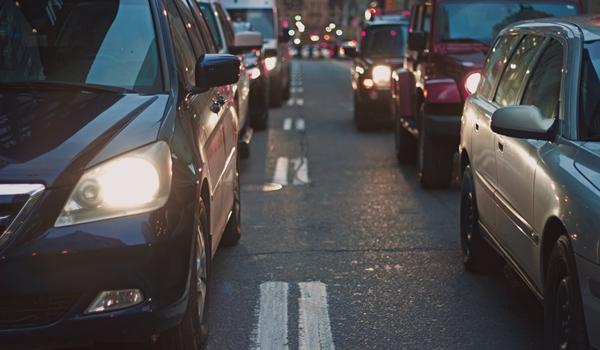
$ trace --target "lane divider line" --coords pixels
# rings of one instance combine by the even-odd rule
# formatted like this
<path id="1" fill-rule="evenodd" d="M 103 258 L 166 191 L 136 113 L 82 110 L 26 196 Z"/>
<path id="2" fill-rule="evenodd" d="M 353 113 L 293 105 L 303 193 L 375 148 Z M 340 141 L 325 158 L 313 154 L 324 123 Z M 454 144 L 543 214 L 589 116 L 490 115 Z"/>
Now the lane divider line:
<path id="1" fill-rule="evenodd" d="M 276 163 L 275 170 L 272 183 L 283 185 L 287 185 L 288 183 L 288 172 L 289 162 L 288 158 L 284 157 L 279 157 Z"/>
<path id="2" fill-rule="evenodd" d="M 290 117 L 284 119 L 283 128 L 285 130 L 291 130 L 292 126 L 292 118 L 288 118 Z"/>
<path id="3" fill-rule="evenodd" d="M 304 131 L 305 129 L 305 120 L 302 118 L 298 118 L 300 119 L 296 119 L 295 124 L 295 126 L 296 130 L 300 131 Z"/>
<path id="4" fill-rule="evenodd" d="M 302 185 L 306 185 L 310 184 L 310 180 L 308 174 L 308 161 L 306 157 L 301 158 L 297 158 L 292 160 L 293 170 L 294 176 L 293 181 L 293 185 L 301 186 Z"/>
<path id="5" fill-rule="evenodd" d="M 296 100 L 296 104 L 299 106 L 303 106 L 304 104 L 304 99 L 302 98 L 297 98 Z"/>
<path id="6" fill-rule="evenodd" d="M 300 288 L 299 309 L 299 350 L 334 350 L 335 348 L 332 335 L 328 307 L 326 285 L 321 282 L 303 282 L 298 284 Z"/>
<path id="7" fill-rule="evenodd" d="M 255 349 L 260 350 L 285 350 L 289 349 L 288 342 L 288 283 L 271 281 L 260 284 L 260 302 L 257 328 L 255 330 Z"/>

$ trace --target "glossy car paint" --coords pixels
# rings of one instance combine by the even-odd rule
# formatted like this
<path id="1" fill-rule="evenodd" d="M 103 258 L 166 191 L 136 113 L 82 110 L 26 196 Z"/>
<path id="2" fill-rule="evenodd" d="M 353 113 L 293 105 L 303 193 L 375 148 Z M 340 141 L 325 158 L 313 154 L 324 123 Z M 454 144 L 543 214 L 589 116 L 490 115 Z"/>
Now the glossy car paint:
<path id="1" fill-rule="evenodd" d="M 600 324 L 600 295 L 598 285 L 600 278 L 600 236 L 597 229 L 600 212 L 600 147 L 598 142 L 580 140 L 577 130 L 579 112 L 580 78 L 583 41 L 600 40 L 596 17 L 584 17 L 579 19 L 543 20 L 515 25 L 505 30 L 502 34 L 538 34 L 558 40 L 563 46 L 565 55 L 560 116 L 558 123 L 558 135 L 554 141 L 517 139 L 493 133 L 490 128 L 491 114 L 498 107 L 478 94 L 471 96 L 466 103 L 461 124 L 461 139 L 460 150 L 462 167 L 470 164 L 474 172 L 476 197 L 482 226 L 490 239 L 503 254 L 540 299 L 544 297 L 544 273 L 548 258 L 547 252 L 554 243 L 555 232 L 563 230 L 567 233 L 574 251 L 590 344 L 595 347 L 600 347 L 600 337 L 595 331 Z M 498 149 L 499 144 L 503 144 L 503 150 Z"/>
<path id="2" fill-rule="evenodd" d="M 3 117 L 14 128 L 3 134 L 2 161 L 0 168 L 0 183 L 42 183 L 47 189 L 10 236 L 0 244 L 0 294 L 4 297 L 63 295 L 73 296 L 73 301 L 57 321 L 32 327 L 0 327 L 0 344 L 22 343 L 47 346 L 142 339 L 175 326 L 181 321 L 187 302 L 194 219 L 202 201 L 209 212 L 212 253 L 216 250 L 233 203 L 233 191 L 237 170 L 237 119 L 232 100 L 228 99 L 218 114 L 210 111 L 211 101 L 221 95 L 231 96 L 231 87 L 213 88 L 202 94 L 188 96 L 177 72 L 167 17 L 162 15 L 163 1 L 151 0 L 156 25 L 165 83 L 165 92 L 153 95 L 97 93 L 43 89 L 4 91 L 0 95 Z M 127 152 L 159 140 L 165 140 L 171 148 L 173 180 L 169 200 L 163 208 L 145 213 L 101 221 L 56 228 L 54 222 L 78 179 L 86 169 Z M 141 304 L 117 311 L 88 315 L 82 313 L 100 290 L 140 288 L 147 299 Z"/>

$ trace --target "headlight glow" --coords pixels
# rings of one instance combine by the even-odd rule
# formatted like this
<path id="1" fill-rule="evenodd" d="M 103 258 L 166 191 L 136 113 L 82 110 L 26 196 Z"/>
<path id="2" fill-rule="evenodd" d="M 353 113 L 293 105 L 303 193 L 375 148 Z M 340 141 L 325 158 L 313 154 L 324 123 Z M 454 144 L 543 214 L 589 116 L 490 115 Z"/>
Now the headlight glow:
<path id="1" fill-rule="evenodd" d="M 265 59 L 265 65 L 267 69 L 267 70 L 271 71 L 276 68 L 277 64 L 277 57 L 268 57 L 266 58 Z"/>
<path id="2" fill-rule="evenodd" d="M 73 190 L 55 224 L 56 227 L 65 226 L 136 214 L 157 209 L 164 206 L 169 196 L 172 176 L 171 156 L 169 147 L 163 140 L 133 151 L 95 166 L 84 173 Z"/>
<path id="3" fill-rule="evenodd" d="M 470 74 L 465 81 L 465 89 L 470 93 L 468 94 L 473 94 L 477 91 L 479 83 L 481 79 L 481 75 L 479 72 L 475 72 Z"/>
<path id="4" fill-rule="evenodd" d="M 247 73 L 248 77 L 252 80 L 254 80 L 260 77 L 261 76 L 261 72 L 259 68 L 258 67 L 248 68 Z"/>
<path id="5" fill-rule="evenodd" d="M 391 79 L 391 68 L 388 66 L 382 65 L 378 65 L 373 68 L 372 74 L 374 83 L 379 87 L 389 87 Z"/>

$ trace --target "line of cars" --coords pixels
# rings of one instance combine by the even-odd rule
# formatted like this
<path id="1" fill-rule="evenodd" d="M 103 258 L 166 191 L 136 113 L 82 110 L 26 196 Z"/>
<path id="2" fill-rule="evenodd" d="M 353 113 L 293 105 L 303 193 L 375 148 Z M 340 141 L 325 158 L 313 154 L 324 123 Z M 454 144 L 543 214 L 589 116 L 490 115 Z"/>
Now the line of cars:
<path id="1" fill-rule="evenodd" d="M 394 56 L 405 61 L 397 68 L 369 53 L 373 29 L 387 31 L 382 42 L 393 40 L 388 23 L 378 21 L 368 24 L 363 31 L 362 54 L 351 52 L 356 58 L 352 73 L 357 106 L 355 120 L 358 128 L 363 129 L 378 121 L 393 122 L 397 157 L 401 164 L 417 160 L 420 182 L 424 188 L 444 188 L 452 181 L 453 159 L 458 149 L 461 194 L 460 199 L 460 241 L 463 263 L 468 271 L 486 272 L 495 267 L 498 255 L 508 262 L 542 304 L 544 309 L 544 330 L 543 345 L 545 349 L 600 349 L 600 338 L 595 330 L 600 324 L 600 235 L 597 230 L 600 204 L 600 111 L 600 16 L 562 17 L 580 14 L 583 5 L 576 0 L 500 1 L 437 0 L 417 2 L 407 23 L 395 23 L 407 28 L 407 35 L 396 43 L 399 52 Z"/>
<path id="2" fill-rule="evenodd" d="M 276 37 L 281 32 L 275 4 L 269 0 L 230 2 L 237 13 L 260 11 L 269 21 L 261 20 L 263 34 L 242 28 L 235 33 L 223 3 L 201 0 L 115 0 L 11 1 L 0 1 L 0 159 L 0 349 L 58 349 L 94 345 L 112 348 L 115 343 L 141 343 L 149 348 L 175 350 L 203 348 L 207 337 L 206 298 L 212 258 L 220 246 L 235 245 L 241 237 L 240 214 L 239 160 L 251 136 L 251 127 L 266 128 L 269 102 L 284 94 L 289 81 L 286 36 Z"/>

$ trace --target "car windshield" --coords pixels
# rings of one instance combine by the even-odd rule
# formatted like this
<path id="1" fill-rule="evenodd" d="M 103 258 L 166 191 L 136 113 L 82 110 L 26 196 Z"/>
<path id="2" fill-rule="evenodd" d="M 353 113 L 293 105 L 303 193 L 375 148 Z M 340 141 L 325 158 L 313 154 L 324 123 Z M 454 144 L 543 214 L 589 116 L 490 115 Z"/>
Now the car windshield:
<path id="1" fill-rule="evenodd" d="M 365 57 L 382 58 L 392 58 L 403 57 L 406 45 L 407 26 L 395 25 L 393 26 L 379 26 L 368 29 L 365 36 L 362 46 L 362 53 Z"/>
<path id="2" fill-rule="evenodd" d="M 27 83 L 37 86 L 51 86 L 47 83 L 81 86 L 91 85 L 113 87 L 144 93 L 152 93 L 162 90 L 162 83 L 158 52 L 150 6 L 148 0 L 92 0 L 83 2 L 74 0 L 51 1 L 43 0 L 31 0 L 27 1 L 0 1 L 0 85 Z"/>
<path id="3" fill-rule="evenodd" d="M 273 10 L 269 9 L 228 9 L 228 12 L 232 20 L 236 22 L 247 22 L 252 25 L 253 29 L 261 33 L 264 39 L 271 39 L 275 38 L 274 25 L 274 19 Z"/>
<path id="4" fill-rule="evenodd" d="M 500 31 L 509 24 L 522 20 L 541 18 L 555 16 L 562 16 L 577 15 L 578 9 L 574 2 L 513 1 L 496 1 L 492 0 L 483 2 L 463 1 L 449 1 L 440 5 L 437 17 L 437 37 L 439 42 L 467 42 L 472 41 L 484 43 L 489 45 Z"/>

